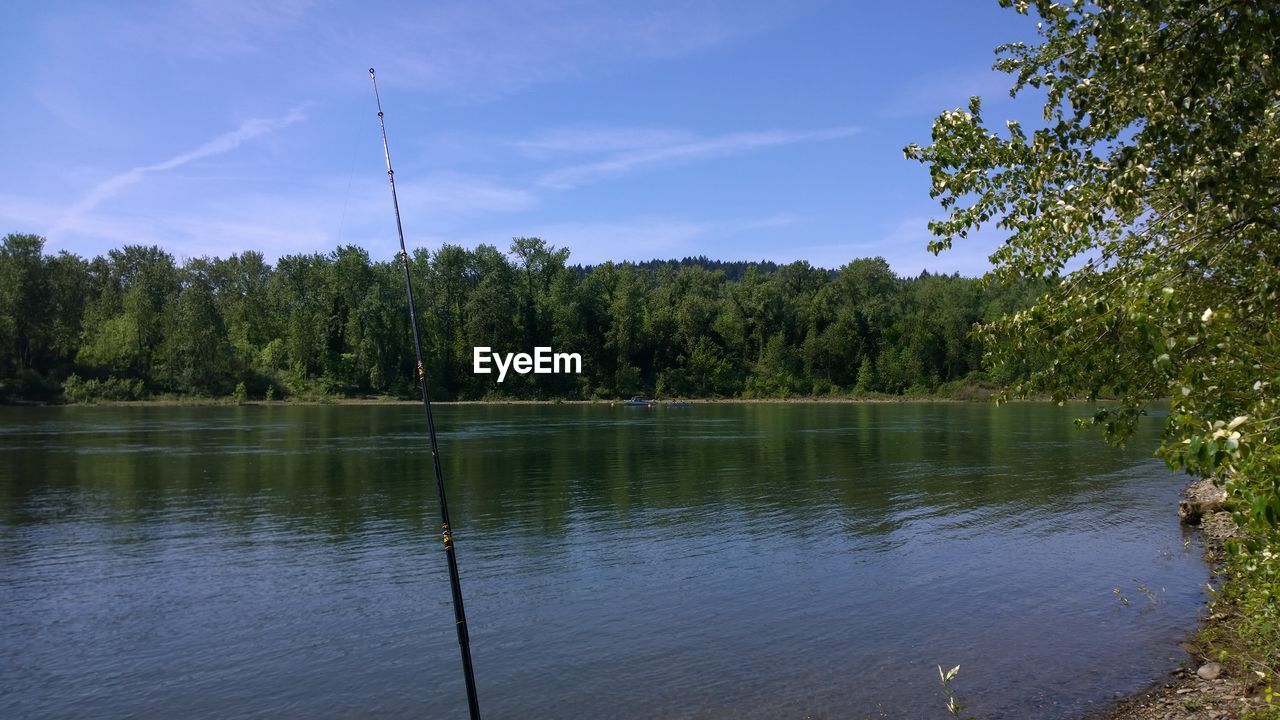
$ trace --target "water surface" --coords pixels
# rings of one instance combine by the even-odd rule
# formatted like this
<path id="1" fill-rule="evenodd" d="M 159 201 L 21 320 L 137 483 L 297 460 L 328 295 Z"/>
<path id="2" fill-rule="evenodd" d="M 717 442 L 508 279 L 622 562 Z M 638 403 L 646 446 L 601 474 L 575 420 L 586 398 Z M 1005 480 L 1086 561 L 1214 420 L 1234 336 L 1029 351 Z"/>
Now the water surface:
<path id="1" fill-rule="evenodd" d="M 652 410 L 590 406 L 445 406 L 436 410 L 483 710 L 488 718 L 782 718 L 945 717 L 935 665 L 962 665 L 956 688 L 981 718 L 1075 718 L 1153 680 L 1180 655 L 1174 644 L 1194 626 L 1208 573 L 1172 512 L 1182 480 L 1153 458 L 1154 423 L 1127 449 L 1112 449 L 1070 426 L 1074 411 L 1045 405 L 843 404 L 839 405 L 718 405 Z M 0 718 L 465 717 L 466 708 L 420 407 L 407 406 L 147 407 L 0 409 L 0 699 Z"/>

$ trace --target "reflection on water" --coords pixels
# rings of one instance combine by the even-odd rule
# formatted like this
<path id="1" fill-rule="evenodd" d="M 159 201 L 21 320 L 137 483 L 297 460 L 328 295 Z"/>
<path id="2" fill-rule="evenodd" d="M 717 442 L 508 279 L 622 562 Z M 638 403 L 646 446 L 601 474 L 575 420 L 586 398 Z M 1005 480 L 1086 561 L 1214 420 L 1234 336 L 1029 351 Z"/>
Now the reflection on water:
<path id="1" fill-rule="evenodd" d="M 1132 450 L 1113 450 L 1070 427 L 1071 411 L 1045 405 L 715 405 L 668 411 L 585 406 L 445 406 L 437 411 L 482 706 L 490 718 L 810 717 L 941 716 L 935 664 L 963 665 L 958 688 L 981 717 L 1071 718 L 1155 678 L 1195 620 L 1206 570 L 1177 527 L 1172 507 L 1182 481 L 1149 456 L 1155 427 Z M 412 406 L 5 409 L 0 419 L 0 717 L 462 717 L 466 709 L 420 408 Z M 1117 586 L 1135 600 L 1127 608 L 1115 600 Z M 1158 592 L 1154 603 L 1135 587 L 1140 582 Z"/>

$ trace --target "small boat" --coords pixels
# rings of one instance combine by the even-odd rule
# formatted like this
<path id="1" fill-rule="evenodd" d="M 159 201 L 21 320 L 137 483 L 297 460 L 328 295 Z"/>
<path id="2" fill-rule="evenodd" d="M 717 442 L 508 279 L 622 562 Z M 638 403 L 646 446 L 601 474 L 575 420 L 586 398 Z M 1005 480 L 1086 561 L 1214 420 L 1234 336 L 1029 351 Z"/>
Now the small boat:
<path id="1" fill-rule="evenodd" d="M 637 395 L 628 400 L 623 401 L 621 405 L 629 407 L 653 407 L 656 401 L 644 398 L 643 396 Z"/>

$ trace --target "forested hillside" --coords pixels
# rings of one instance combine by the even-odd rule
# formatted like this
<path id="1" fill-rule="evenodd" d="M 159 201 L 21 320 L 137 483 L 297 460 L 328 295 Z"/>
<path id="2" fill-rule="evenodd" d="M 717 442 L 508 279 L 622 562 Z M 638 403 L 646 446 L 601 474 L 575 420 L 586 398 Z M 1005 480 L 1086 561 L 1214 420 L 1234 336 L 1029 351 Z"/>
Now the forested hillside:
<path id="1" fill-rule="evenodd" d="M 569 253 L 535 238 L 516 238 L 506 253 L 485 244 L 473 250 L 447 245 L 432 254 L 420 249 L 410 258 L 430 374 L 440 399 L 517 398 L 610 398 L 644 392 L 663 396 L 768 397 L 863 393 L 924 393 L 972 376 L 980 369 L 981 349 L 969 333 L 974 323 L 1025 305 L 1034 292 L 983 286 L 977 279 L 931 275 L 898 279 L 883 259 L 858 259 L 834 271 L 804 264 L 722 263 L 701 258 L 577 267 L 568 265 Z M 349 245 L 326 254 L 291 255 L 271 265 L 257 252 L 179 262 L 157 247 L 126 246 L 89 261 L 71 254 L 46 255 L 39 236 L 10 234 L 0 246 L 0 395 L 6 400 L 136 399 L 162 394 L 252 397 L 379 395 L 413 396 L 413 354 L 400 264 Z M 530 352 L 536 345 L 582 354 L 582 375 L 507 375 L 505 382 L 471 372 L 473 346 L 489 346 L 499 352 Z"/>

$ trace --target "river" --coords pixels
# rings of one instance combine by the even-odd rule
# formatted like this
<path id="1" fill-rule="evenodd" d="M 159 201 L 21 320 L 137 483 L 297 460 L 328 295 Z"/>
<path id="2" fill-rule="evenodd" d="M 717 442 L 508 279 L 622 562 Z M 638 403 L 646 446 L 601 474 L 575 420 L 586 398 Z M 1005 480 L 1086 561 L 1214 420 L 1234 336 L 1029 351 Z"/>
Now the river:
<path id="1" fill-rule="evenodd" d="M 710 404 L 648 410 L 596 405 L 442 406 L 436 410 L 482 709 L 488 718 L 945 718 L 936 665 L 961 665 L 955 690 L 981 718 L 1076 718 L 1154 680 L 1181 653 L 1174 645 L 1194 628 L 1208 577 L 1196 542 L 1178 527 L 1174 504 L 1184 480 L 1150 455 L 1159 429 L 1150 419 L 1127 450 L 1112 448 L 1070 424 L 1081 406 L 908 404 Z M 1 408 L 0 422 L 0 718 L 229 718 L 466 717 L 466 708 L 430 461 L 418 405 Z"/>

